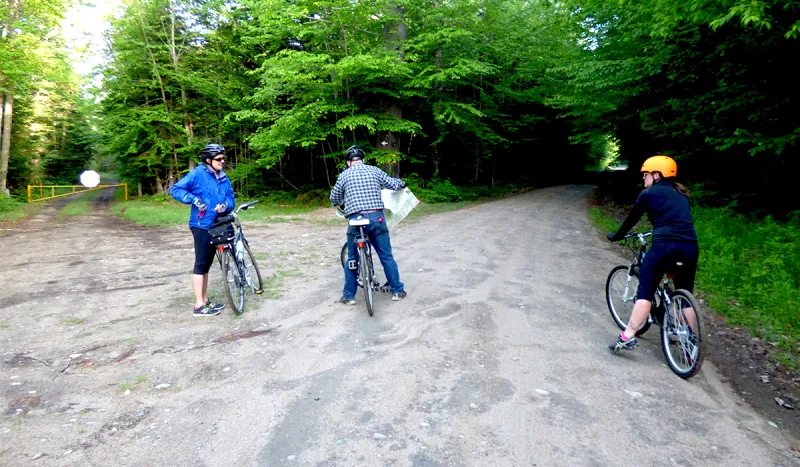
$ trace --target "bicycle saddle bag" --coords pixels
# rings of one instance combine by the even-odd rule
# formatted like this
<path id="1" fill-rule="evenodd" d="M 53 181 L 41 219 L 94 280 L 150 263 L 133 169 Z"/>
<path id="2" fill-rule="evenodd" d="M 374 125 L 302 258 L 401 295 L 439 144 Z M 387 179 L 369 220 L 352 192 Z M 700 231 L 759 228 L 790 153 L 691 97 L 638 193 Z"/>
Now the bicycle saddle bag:
<path id="1" fill-rule="evenodd" d="M 235 233 L 232 222 L 233 220 L 233 216 L 222 216 L 209 228 L 210 242 L 213 245 L 218 245 L 231 242 L 234 238 Z"/>

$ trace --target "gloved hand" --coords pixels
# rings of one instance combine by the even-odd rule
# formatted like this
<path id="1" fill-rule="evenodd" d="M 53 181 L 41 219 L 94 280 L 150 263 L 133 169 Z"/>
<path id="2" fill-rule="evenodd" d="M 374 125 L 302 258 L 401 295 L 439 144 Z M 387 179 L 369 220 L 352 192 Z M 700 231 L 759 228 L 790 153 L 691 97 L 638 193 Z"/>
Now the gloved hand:
<path id="1" fill-rule="evenodd" d="M 192 204 L 197 207 L 197 209 L 201 212 L 205 212 L 208 208 L 208 207 L 199 197 L 195 197 Z"/>
<path id="2" fill-rule="evenodd" d="M 227 211 L 228 207 L 226 202 L 225 202 L 218 204 L 214 209 L 215 211 L 219 213 L 223 213 Z"/>
<path id="3" fill-rule="evenodd" d="M 612 242 L 614 242 L 618 241 L 618 239 L 616 233 L 617 232 L 615 232 L 607 235 L 608 240 Z"/>

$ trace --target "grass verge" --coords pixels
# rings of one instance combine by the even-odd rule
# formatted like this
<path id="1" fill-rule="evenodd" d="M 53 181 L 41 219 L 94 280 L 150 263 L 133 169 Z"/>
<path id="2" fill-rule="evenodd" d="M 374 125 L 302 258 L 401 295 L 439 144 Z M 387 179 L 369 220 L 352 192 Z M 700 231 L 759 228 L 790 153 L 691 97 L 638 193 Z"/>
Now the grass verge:
<path id="1" fill-rule="evenodd" d="M 70 201 L 59 210 L 58 215 L 59 216 L 85 215 L 90 207 L 93 201 L 99 193 L 99 191 L 90 191 L 81 195 L 77 195 L 75 199 Z"/>
<path id="2" fill-rule="evenodd" d="M 0 223 L 10 221 L 14 221 L 24 217 L 34 215 L 41 209 L 42 205 L 41 203 L 28 203 L 12 197 L 8 197 L 0 195 Z"/>
<path id="3" fill-rule="evenodd" d="M 800 371 L 800 217 L 799 212 L 787 222 L 778 222 L 770 218 L 760 219 L 734 214 L 728 210 L 698 206 L 693 208 L 693 215 L 700 246 L 700 255 L 696 281 L 698 292 L 713 310 L 725 316 L 728 324 L 745 327 L 753 335 L 761 338 L 772 345 L 771 357 L 789 370 Z M 619 207 L 607 202 L 590 208 L 589 217 L 604 234 L 616 230 L 623 220 Z"/>
<path id="4" fill-rule="evenodd" d="M 155 195 L 127 201 L 119 201 L 112 205 L 111 212 L 140 225 L 157 226 L 173 226 L 187 224 L 190 213 L 190 207 L 170 199 L 163 195 Z M 242 221 L 283 222 L 292 220 L 293 216 L 313 210 L 313 207 L 279 205 L 266 203 L 260 203 L 253 208 L 240 213 Z M 238 206 L 246 201 L 237 200 Z"/>

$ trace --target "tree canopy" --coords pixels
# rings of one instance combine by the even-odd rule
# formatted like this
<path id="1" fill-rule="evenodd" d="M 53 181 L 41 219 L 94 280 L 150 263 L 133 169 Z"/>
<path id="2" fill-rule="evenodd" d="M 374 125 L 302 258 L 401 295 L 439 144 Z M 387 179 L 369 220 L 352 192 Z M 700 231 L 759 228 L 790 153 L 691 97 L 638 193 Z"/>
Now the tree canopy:
<path id="1" fill-rule="evenodd" d="M 76 91 L 76 83 L 52 46 L 47 59 L 22 56 L 5 34 L 0 49 L 3 77 L 15 85 L 16 105 L 10 180 L 67 173 L 92 154 L 96 161 L 113 159 L 121 176 L 142 183 L 145 192 L 160 193 L 195 164 L 199 148 L 211 141 L 228 147 L 229 173 L 237 190 L 254 196 L 276 188 L 328 187 L 334 182 L 345 148 L 358 143 L 368 152 L 368 160 L 400 176 L 448 179 L 457 184 L 538 183 L 563 181 L 587 167 L 619 157 L 635 171 L 643 159 L 660 151 L 678 159 L 681 176 L 696 184 L 710 202 L 735 203 L 745 208 L 778 212 L 800 208 L 782 194 L 783 175 L 800 168 L 797 140 L 800 135 L 797 77 L 792 58 L 799 55 L 800 2 L 767 0 L 682 1 L 516 0 L 346 0 L 245 0 L 235 3 L 212 0 L 128 0 L 107 31 L 107 60 L 102 67 L 102 87 L 91 96 Z M 42 0 L 40 14 L 37 40 L 57 45 L 57 35 L 44 35 L 64 6 L 54 0 Z M 33 102 L 47 89 L 50 109 L 36 115 Z M 14 5 L 27 0 L 5 0 L 2 23 L 9 24 Z M 16 138 L 35 136 L 37 144 L 24 148 Z M 20 41 L 25 28 L 8 26 Z"/>

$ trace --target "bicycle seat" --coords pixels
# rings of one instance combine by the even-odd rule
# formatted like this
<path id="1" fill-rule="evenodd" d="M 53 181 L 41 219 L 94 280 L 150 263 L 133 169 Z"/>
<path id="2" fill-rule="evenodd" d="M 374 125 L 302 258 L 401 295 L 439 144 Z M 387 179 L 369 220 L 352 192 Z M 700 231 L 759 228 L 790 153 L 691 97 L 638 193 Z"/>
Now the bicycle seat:
<path id="1" fill-rule="evenodd" d="M 350 226 L 364 226 L 369 225 L 370 221 L 367 217 L 362 219 L 351 219 L 348 221 Z"/>
<path id="2" fill-rule="evenodd" d="M 233 222 L 235 218 L 234 217 L 233 215 L 229 214 L 230 215 L 221 216 L 217 217 L 213 226 L 211 227 L 227 223 Z"/>

